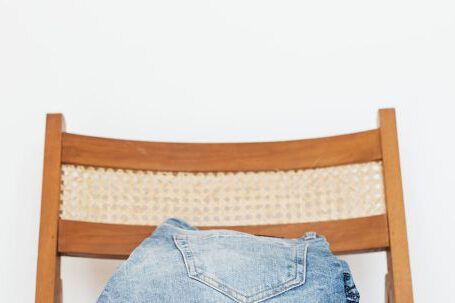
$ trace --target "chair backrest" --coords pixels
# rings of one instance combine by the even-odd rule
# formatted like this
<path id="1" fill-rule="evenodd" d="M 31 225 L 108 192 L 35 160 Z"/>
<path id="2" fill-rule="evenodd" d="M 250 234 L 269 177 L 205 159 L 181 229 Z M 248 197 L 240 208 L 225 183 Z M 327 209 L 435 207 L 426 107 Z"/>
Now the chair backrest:
<path id="1" fill-rule="evenodd" d="M 288 237 L 298 237 L 310 230 L 325 235 L 335 253 L 351 253 L 386 250 L 388 257 L 387 299 L 398 303 L 413 302 L 395 115 L 395 109 L 379 109 L 378 128 L 345 135 L 290 141 L 243 143 L 177 143 L 132 141 L 95 137 L 66 133 L 62 114 L 47 114 L 36 294 L 36 303 L 61 302 L 60 256 L 65 255 L 110 258 L 124 258 L 167 217 L 180 217 L 201 228 L 227 228 L 255 234 Z"/>

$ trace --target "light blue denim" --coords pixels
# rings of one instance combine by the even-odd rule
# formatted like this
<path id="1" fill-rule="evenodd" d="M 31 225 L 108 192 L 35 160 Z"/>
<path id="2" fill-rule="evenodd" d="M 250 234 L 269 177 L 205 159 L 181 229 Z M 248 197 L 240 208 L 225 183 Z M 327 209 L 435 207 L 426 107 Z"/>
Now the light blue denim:
<path id="1" fill-rule="evenodd" d="M 347 263 L 333 255 L 325 238 L 312 232 L 295 239 L 288 239 L 260 236 L 229 230 L 214 229 L 210 230 L 199 230 L 180 219 L 170 218 L 160 225 L 151 236 L 144 240 L 118 268 L 108 282 L 97 301 L 99 303 L 229 303 L 237 302 L 242 303 L 266 302 L 271 303 L 334 303 L 359 302 L 359 292 L 355 286 Z"/>

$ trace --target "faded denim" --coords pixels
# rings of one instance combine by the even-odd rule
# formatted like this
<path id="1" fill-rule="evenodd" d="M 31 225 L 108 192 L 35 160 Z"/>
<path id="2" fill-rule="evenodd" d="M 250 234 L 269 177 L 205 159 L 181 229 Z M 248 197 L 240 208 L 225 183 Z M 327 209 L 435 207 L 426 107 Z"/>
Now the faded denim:
<path id="1" fill-rule="evenodd" d="M 355 286 L 347 263 L 333 255 L 325 238 L 312 232 L 296 239 L 286 239 L 254 235 L 228 230 L 199 230 L 180 219 L 170 218 L 160 225 L 155 232 L 138 246 L 126 261 L 121 264 L 108 282 L 97 303 L 154 303 L 158 302 L 175 303 L 253 303 L 257 302 L 278 303 L 334 303 L 359 302 L 359 293 Z"/>

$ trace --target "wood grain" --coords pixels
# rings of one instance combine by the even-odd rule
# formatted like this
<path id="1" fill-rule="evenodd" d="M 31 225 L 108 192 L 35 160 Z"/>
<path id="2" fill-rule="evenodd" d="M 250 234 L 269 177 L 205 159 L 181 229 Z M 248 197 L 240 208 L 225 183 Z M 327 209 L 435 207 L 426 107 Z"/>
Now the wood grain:
<path id="1" fill-rule="evenodd" d="M 387 214 L 361 218 L 321 222 L 252 226 L 217 226 L 200 228 L 231 229 L 247 233 L 292 238 L 300 237 L 307 231 L 313 231 L 326 236 L 334 252 L 338 254 L 379 250 L 387 250 L 389 272 L 387 280 L 390 303 L 413 303 L 412 287 L 402 187 L 395 113 L 394 109 L 380 109 L 379 114 L 379 128 L 356 133 L 311 139 L 275 142 L 237 143 L 176 143 L 133 141 L 78 135 L 64 132 L 64 120 L 62 114 L 47 114 L 46 127 L 37 276 L 36 303 L 59 303 L 62 299 L 60 273 L 60 255 L 112 258 L 126 258 L 136 246 L 153 232 L 156 227 L 92 223 L 60 220 L 59 216 L 61 164 L 71 164 L 130 169 L 183 172 L 288 170 L 323 167 L 382 160 Z"/>
<path id="2" fill-rule="evenodd" d="M 246 226 L 224 226 L 200 227 L 201 230 L 210 229 L 229 229 L 252 234 L 292 238 L 302 237 L 306 231 L 314 231 L 325 236 L 331 245 L 331 249 L 336 253 L 350 253 L 385 249 L 388 245 L 387 221 L 385 215 L 333 221 L 292 224 Z M 111 258 L 127 258 L 132 250 L 154 231 L 156 227 L 152 226 L 146 226 L 111 224 L 83 222 L 79 221 L 59 220 L 59 240 L 58 251 L 63 255 Z"/>
<path id="3" fill-rule="evenodd" d="M 103 138 L 64 133 L 63 138 L 62 162 L 68 164 L 108 167 L 116 168 L 150 170 L 167 171 L 197 171 L 201 172 L 212 171 L 253 171 L 303 169 L 371 161 L 381 159 L 381 149 L 378 129 L 343 135 L 302 140 L 252 143 L 175 143 L 134 141 Z"/>
<path id="4" fill-rule="evenodd" d="M 379 119 L 383 160 L 383 170 L 384 186 L 387 210 L 390 247 L 388 251 L 389 283 L 391 288 L 392 296 L 391 301 L 397 303 L 409 303 L 413 302 L 412 284 L 408 248 L 407 234 L 404 205 L 400 164 L 395 110 L 391 108 L 389 109 L 381 109 L 379 112 Z"/>
<path id="5" fill-rule="evenodd" d="M 61 161 L 61 144 L 62 132 L 64 128 L 63 116 L 60 114 L 48 114 L 46 120 L 45 146 L 44 155 L 42 190 L 41 212 L 40 223 L 38 255 L 36 283 L 36 290 L 35 303 L 57 303 L 61 300 L 60 263 L 59 257 L 57 254 L 57 243 L 60 195 Z"/>

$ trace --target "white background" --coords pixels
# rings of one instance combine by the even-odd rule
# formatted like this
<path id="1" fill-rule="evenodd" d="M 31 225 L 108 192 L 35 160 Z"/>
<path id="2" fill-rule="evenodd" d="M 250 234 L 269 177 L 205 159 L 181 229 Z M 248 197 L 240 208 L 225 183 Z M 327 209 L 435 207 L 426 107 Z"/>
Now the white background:
<path id="1" fill-rule="evenodd" d="M 133 139 L 200 142 L 227 141 L 265 141 L 314 137 L 352 132 L 376 127 L 378 107 L 396 107 L 413 279 L 416 302 L 453 302 L 455 207 L 453 186 L 455 163 L 454 129 L 455 75 L 455 1 L 244 1 L 119 1 L 69 0 L 49 1 L 0 0 L 0 79 L 1 125 L 0 274 L 0 302 L 33 302 L 34 295 L 45 119 L 46 112 L 61 112 L 65 114 L 68 132 Z M 64 302 L 92 303 L 119 261 L 64 258 L 63 262 Z M 385 262 L 384 253 L 348 257 L 364 303 L 383 302 Z"/>

